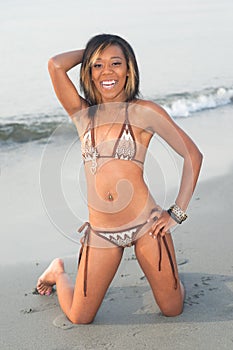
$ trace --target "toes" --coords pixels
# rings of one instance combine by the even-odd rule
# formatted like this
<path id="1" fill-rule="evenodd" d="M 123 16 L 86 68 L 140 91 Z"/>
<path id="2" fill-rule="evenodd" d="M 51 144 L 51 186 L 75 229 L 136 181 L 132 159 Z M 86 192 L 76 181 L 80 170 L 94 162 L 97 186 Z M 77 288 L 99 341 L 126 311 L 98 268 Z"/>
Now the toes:
<path id="1" fill-rule="evenodd" d="M 38 288 L 37 286 L 37 290 L 40 295 L 44 295 L 45 291 L 46 290 L 42 287 Z"/>
<path id="2" fill-rule="evenodd" d="M 52 287 L 50 287 L 44 286 L 43 288 L 39 288 L 39 290 L 37 287 L 37 290 L 40 295 L 44 295 L 48 296 L 51 295 L 52 291 Z"/>
<path id="3" fill-rule="evenodd" d="M 37 288 L 37 290 L 40 295 L 44 295 L 49 296 L 52 292 L 52 286 L 48 285 L 44 283 L 43 282 L 41 279 L 39 279 L 37 285 L 36 290 Z"/>
<path id="4" fill-rule="evenodd" d="M 41 279 L 39 279 L 37 283 L 37 289 L 39 290 L 43 285 L 43 283 Z"/>
<path id="5" fill-rule="evenodd" d="M 37 288 L 38 293 L 42 295 L 43 295 L 45 290 L 45 286 L 42 282 L 42 281 L 39 280 L 36 288 Z"/>

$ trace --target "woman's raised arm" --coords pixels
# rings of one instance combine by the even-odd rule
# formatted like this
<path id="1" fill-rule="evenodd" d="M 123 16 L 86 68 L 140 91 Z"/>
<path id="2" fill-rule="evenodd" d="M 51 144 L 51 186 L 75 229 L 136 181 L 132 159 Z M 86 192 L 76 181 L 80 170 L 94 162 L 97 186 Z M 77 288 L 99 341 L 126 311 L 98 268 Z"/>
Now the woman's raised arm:
<path id="1" fill-rule="evenodd" d="M 48 66 L 49 73 L 51 78 L 54 89 L 58 99 L 64 108 L 71 117 L 77 112 L 83 108 L 85 108 L 88 106 L 86 101 L 79 94 L 75 86 L 69 77 L 67 73 L 68 71 L 82 62 L 83 54 L 84 50 L 83 49 L 62 53 L 57 55 L 49 59 Z"/>

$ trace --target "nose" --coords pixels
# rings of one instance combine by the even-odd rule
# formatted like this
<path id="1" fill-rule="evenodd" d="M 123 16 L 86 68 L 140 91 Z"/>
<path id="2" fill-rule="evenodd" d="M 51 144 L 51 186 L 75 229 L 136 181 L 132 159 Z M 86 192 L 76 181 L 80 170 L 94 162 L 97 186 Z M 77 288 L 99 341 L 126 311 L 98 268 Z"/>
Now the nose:
<path id="1" fill-rule="evenodd" d="M 107 74 L 111 74 L 113 71 L 111 64 L 106 64 L 103 69 L 102 73 Z"/>

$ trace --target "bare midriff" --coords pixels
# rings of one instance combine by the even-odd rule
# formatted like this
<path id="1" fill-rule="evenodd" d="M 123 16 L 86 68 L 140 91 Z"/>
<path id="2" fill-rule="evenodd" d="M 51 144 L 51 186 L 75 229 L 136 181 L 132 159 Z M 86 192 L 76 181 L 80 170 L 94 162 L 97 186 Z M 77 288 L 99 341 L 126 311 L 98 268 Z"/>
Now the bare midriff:
<path id="1" fill-rule="evenodd" d="M 148 212 L 153 208 L 155 203 L 151 197 L 143 178 L 143 172 L 142 165 L 139 165 L 132 161 L 121 160 L 117 159 L 108 159 L 98 166 L 98 169 L 95 175 L 91 174 L 88 164 L 86 165 L 89 217 L 90 224 L 94 227 L 109 228 L 115 228 L 134 223 L 139 223 L 148 218 Z"/>

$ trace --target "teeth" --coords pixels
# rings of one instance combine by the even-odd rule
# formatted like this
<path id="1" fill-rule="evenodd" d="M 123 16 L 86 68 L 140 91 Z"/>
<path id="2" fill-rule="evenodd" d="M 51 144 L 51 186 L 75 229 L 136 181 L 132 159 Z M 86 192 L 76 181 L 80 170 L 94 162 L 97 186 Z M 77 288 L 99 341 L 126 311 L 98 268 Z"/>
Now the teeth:
<path id="1" fill-rule="evenodd" d="M 100 84 L 104 87 L 111 87 L 115 85 L 116 83 L 116 81 L 114 80 L 106 80 L 108 81 L 104 81 Z"/>

